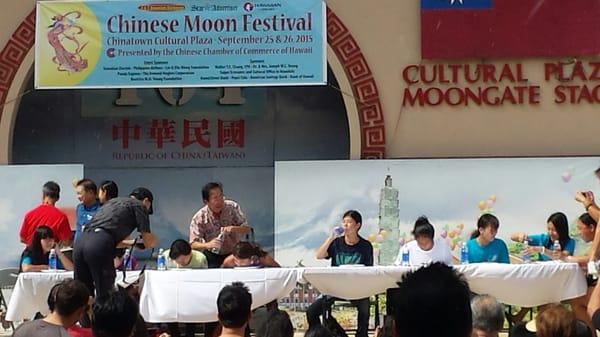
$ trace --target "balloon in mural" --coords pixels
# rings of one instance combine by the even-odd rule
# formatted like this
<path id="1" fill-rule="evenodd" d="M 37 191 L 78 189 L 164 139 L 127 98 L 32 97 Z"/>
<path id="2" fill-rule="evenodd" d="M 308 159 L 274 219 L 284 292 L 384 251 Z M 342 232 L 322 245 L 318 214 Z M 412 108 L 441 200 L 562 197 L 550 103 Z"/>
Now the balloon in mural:
<path id="1" fill-rule="evenodd" d="M 398 241 L 399 246 L 403 246 L 405 243 L 405 242 L 404 238 L 400 238 Z"/>
<path id="2" fill-rule="evenodd" d="M 447 237 L 448 233 L 445 229 L 444 231 L 442 231 L 440 235 L 441 235 L 441 237 L 445 239 Z"/>
<path id="3" fill-rule="evenodd" d="M 450 238 L 454 238 L 456 236 L 456 232 L 454 231 L 452 231 L 448 233 L 448 235 Z"/>
<path id="4" fill-rule="evenodd" d="M 389 233 L 385 230 L 381 230 L 380 233 L 381 236 L 385 239 L 387 238 L 388 234 Z"/>
<path id="5" fill-rule="evenodd" d="M 491 199 L 486 201 L 486 205 L 487 207 L 485 208 L 489 209 L 493 207 L 492 206 L 494 205 L 494 203 Z"/>
<path id="6" fill-rule="evenodd" d="M 572 174 L 569 172 L 564 172 L 561 176 L 562 181 L 566 183 L 570 182 L 571 178 L 572 178 Z"/>
<path id="7" fill-rule="evenodd" d="M 462 223 L 457 226 L 462 230 L 464 229 L 464 224 Z"/>
<path id="8" fill-rule="evenodd" d="M 491 197 L 490 195 L 490 200 L 491 200 L 495 203 L 497 198 L 496 195 L 492 195 Z"/>
<path id="9" fill-rule="evenodd" d="M 374 243 L 376 240 L 376 235 L 374 234 L 370 234 L 368 237 L 368 241 L 372 243 Z"/>
<path id="10" fill-rule="evenodd" d="M 384 241 L 384 237 L 380 234 L 381 235 L 377 235 L 376 238 L 376 242 L 379 243 L 380 243 Z"/>
<path id="11" fill-rule="evenodd" d="M 482 211 L 486 209 L 486 202 L 484 201 L 480 201 L 478 205 L 479 209 Z"/>

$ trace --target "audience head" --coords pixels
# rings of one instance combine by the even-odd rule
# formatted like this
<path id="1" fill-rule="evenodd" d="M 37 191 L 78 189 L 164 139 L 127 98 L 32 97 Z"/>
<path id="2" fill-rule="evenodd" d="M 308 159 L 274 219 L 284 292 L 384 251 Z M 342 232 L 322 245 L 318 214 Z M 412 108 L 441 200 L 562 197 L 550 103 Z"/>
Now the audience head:
<path id="1" fill-rule="evenodd" d="M 420 216 L 416 221 L 412 233 L 419 247 L 424 250 L 427 251 L 433 248 L 433 242 L 435 231 L 433 225 L 431 224 L 426 216 Z"/>
<path id="2" fill-rule="evenodd" d="M 218 317 L 224 328 L 239 329 L 245 327 L 250 320 L 251 314 L 252 297 L 247 287 L 242 282 L 235 282 L 230 285 L 224 287 L 220 292 L 217 299 Z"/>
<path id="3" fill-rule="evenodd" d="M 314 325 L 312 328 L 311 326 L 307 332 L 306 332 L 304 337 L 335 337 L 330 331 L 323 326 L 321 325 Z"/>
<path id="4" fill-rule="evenodd" d="M 251 266 L 256 265 L 260 262 L 260 258 L 268 254 L 258 246 L 254 244 L 248 242 L 244 242 L 240 241 L 234 246 L 233 251 L 233 255 L 236 266 L 241 267 Z"/>
<path id="5" fill-rule="evenodd" d="M 264 333 L 263 337 L 294 337 L 294 329 L 288 313 L 280 310 L 277 310 L 270 314 L 267 321 L 265 335 Z"/>
<path id="6" fill-rule="evenodd" d="M 470 337 L 472 328 L 472 315 L 469 297 L 470 293 L 469 287 L 464 278 L 447 265 L 438 262 L 409 273 L 404 276 L 397 290 L 391 297 L 397 337 Z"/>
<path id="7" fill-rule="evenodd" d="M 354 210 L 347 210 L 343 215 L 342 220 L 342 224 L 346 235 L 347 234 L 357 234 L 360 229 L 362 225 L 362 215 L 358 211 Z"/>
<path id="8" fill-rule="evenodd" d="M 209 207 L 211 211 L 218 213 L 224 208 L 224 200 L 223 187 L 221 183 L 217 182 L 208 182 L 202 189 L 202 197 L 205 204 Z"/>
<path id="9" fill-rule="evenodd" d="M 81 281 L 75 280 L 67 280 L 53 286 L 48 296 L 47 302 L 50 312 L 61 317 L 65 328 L 68 328 L 77 322 L 89 308 L 90 300 L 90 294 L 88 288 Z"/>
<path id="10" fill-rule="evenodd" d="M 477 229 L 472 233 L 471 238 L 476 238 L 480 237 L 486 241 L 486 242 L 490 242 L 494 240 L 499 228 L 500 223 L 497 217 L 491 214 L 487 213 L 480 216 L 477 223 Z"/>
<path id="11" fill-rule="evenodd" d="M 176 239 L 171 245 L 169 252 L 169 258 L 174 261 L 180 266 L 186 266 L 190 263 L 192 256 L 192 248 L 189 242 L 182 239 Z"/>
<path id="12" fill-rule="evenodd" d="M 576 329 L 576 321 L 573 313 L 562 306 L 558 304 L 551 305 L 545 310 L 538 314 L 535 321 L 536 325 L 536 337 L 575 337 Z"/>
<path id="13" fill-rule="evenodd" d="M 56 242 L 54 233 L 52 229 L 47 226 L 44 225 L 37 227 L 34 233 L 33 238 L 31 242 L 30 249 L 34 254 L 39 254 L 39 256 L 43 255 L 49 252 L 54 247 Z"/>
<path id="14" fill-rule="evenodd" d="M 117 185 L 114 181 L 106 180 L 100 184 L 98 192 L 98 198 L 100 203 L 103 204 L 107 202 L 109 200 L 118 197 L 118 187 Z"/>
<path id="15" fill-rule="evenodd" d="M 137 187 L 139 188 L 135 188 L 130 194 L 130 197 L 132 197 L 142 202 L 143 206 L 147 209 L 148 213 L 149 214 L 153 214 L 153 196 L 152 192 L 148 189 L 144 187 Z"/>
<path id="16" fill-rule="evenodd" d="M 139 310 L 138 306 L 134 299 L 128 295 L 125 290 L 119 289 L 98 297 L 93 306 L 93 313 L 92 330 L 94 337 L 130 337 L 133 333 L 138 318 Z"/>
<path id="17" fill-rule="evenodd" d="M 578 230 L 581 237 L 583 241 L 588 242 L 593 241 L 595 234 L 597 223 L 588 213 L 583 213 L 578 219 L 577 224 Z"/>
<path id="18" fill-rule="evenodd" d="M 471 300 L 471 304 L 473 333 L 473 337 L 489 337 L 498 336 L 499 331 L 503 328 L 504 320 L 504 310 L 503 305 L 490 295 L 478 295 Z"/>
<path id="19" fill-rule="evenodd" d="M 559 212 L 551 214 L 547 221 L 547 231 L 549 236 L 552 241 L 559 240 L 561 247 L 564 249 L 570 239 L 569 230 L 569 226 L 566 214 Z"/>
<path id="20" fill-rule="evenodd" d="M 55 202 L 59 200 L 60 198 L 60 189 L 59 185 L 55 182 L 54 181 L 51 181 L 47 182 L 43 185 L 42 196 L 43 199 L 50 199 L 50 200 Z"/>
<path id="21" fill-rule="evenodd" d="M 93 205 L 96 201 L 98 193 L 98 189 L 96 185 L 92 180 L 84 178 L 84 179 L 78 181 L 76 185 L 76 190 L 77 198 L 82 204 L 87 205 Z"/>

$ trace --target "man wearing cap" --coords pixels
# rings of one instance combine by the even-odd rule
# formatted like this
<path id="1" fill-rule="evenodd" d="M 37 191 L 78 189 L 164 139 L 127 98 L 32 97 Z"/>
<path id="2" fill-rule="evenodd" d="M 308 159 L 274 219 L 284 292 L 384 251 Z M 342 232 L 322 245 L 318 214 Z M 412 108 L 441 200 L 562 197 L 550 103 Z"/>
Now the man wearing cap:
<path id="1" fill-rule="evenodd" d="M 136 228 L 141 234 L 141 239 L 145 247 L 152 248 L 156 243 L 156 237 L 150 232 L 149 215 L 153 213 L 152 203 L 153 195 L 147 188 L 139 187 L 132 191 L 129 198 L 123 197 L 111 199 L 102 206 L 88 224 L 74 246 L 73 256 L 74 260 L 74 278 L 84 282 L 92 294 L 101 295 L 108 293 L 114 286 L 116 275 L 113 263 L 116 249 L 132 246 L 135 240 L 126 240 Z"/>

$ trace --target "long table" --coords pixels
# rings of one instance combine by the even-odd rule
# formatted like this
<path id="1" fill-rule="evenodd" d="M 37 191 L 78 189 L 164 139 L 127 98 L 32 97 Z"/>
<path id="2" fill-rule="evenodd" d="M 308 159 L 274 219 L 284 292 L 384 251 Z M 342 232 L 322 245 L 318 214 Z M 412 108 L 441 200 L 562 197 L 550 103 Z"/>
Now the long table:
<path id="1" fill-rule="evenodd" d="M 47 298 L 53 286 L 65 280 L 73 279 L 73 271 L 68 272 L 56 272 L 52 273 L 32 272 L 19 274 L 9 302 L 6 317 L 6 321 L 21 321 L 27 319 L 31 319 L 38 311 L 45 316 L 48 312 Z M 125 282 L 131 283 L 139 278 L 139 271 L 128 271 L 126 275 Z M 119 272 L 115 281 L 119 283 L 123 282 L 123 276 Z"/>
<path id="2" fill-rule="evenodd" d="M 224 286 L 236 281 L 241 281 L 249 288 L 253 298 L 252 307 L 256 308 L 288 295 L 296 286 L 298 279 L 298 270 L 294 268 L 267 268 L 263 269 L 212 269 L 180 271 L 176 270 L 162 271 L 147 271 L 140 298 L 140 311 L 145 320 L 149 322 L 210 322 L 217 321 L 217 297 L 219 292 Z"/>
<path id="3" fill-rule="evenodd" d="M 240 280 L 249 288 L 253 296 L 253 308 L 258 307 L 286 296 L 292 291 L 298 282 L 309 282 L 322 293 L 346 299 L 358 299 L 384 292 L 389 288 L 394 288 L 406 273 L 417 268 L 384 266 L 366 267 L 354 267 L 240 269 L 173 270 L 165 271 L 146 271 L 141 289 L 140 312 L 146 321 L 155 323 L 168 322 L 208 322 L 217 320 L 216 297 L 224 286 Z M 493 295 L 505 304 L 529 307 L 571 299 L 585 295 L 587 288 L 584 274 L 577 264 L 548 262 L 544 263 L 514 265 L 486 263 L 455 266 L 456 270 L 464 274 L 473 292 Z M 31 317 L 37 312 L 47 313 L 46 298 L 52 286 L 65 279 L 72 277 L 72 273 L 21 273 L 19 277 L 9 304 L 7 320 L 16 321 Z M 137 279 L 137 274 L 129 272 L 128 278 Z"/>
<path id="4" fill-rule="evenodd" d="M 509 264 L 483 263 L 453 266 L 464 275 L 473 293 L 493 295 L 502 303 L 524 307 L 532 307 L 545 304 L 558 302 L 582 296 L 586 293 L 587 289 L 584 273 L 576 263 L 557 263 L 552 261 L 532 264 Z M 384 292 L 389 288 L 397 287 L 397 282 L 401 281 L 402 276 L 417 267 L 378 266 L 374 267 L 352 267 L 334 268 L 308 268 L 303 270 L 301 278 L 305 281 L 310 283 L 322 293 L 345 299 L 358 299 Z"/>

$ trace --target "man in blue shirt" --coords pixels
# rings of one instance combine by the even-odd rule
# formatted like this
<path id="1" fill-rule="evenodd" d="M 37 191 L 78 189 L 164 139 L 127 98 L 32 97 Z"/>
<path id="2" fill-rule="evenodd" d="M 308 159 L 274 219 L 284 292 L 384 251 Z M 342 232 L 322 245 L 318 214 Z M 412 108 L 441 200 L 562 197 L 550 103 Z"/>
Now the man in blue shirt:
<path id="1" fill-rule="evenodd" d="M 100 205 L 97 199 L 97 186 L 91 179 L 83 179 L 78 181 L 76 187 L 77 197 L 80 202 L 77 206 L 76 211 L 76 224 L 75 241 L 82 232 L 85 225 L 89 223 L 98 210 Z"/>

